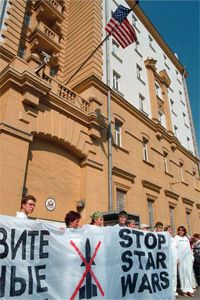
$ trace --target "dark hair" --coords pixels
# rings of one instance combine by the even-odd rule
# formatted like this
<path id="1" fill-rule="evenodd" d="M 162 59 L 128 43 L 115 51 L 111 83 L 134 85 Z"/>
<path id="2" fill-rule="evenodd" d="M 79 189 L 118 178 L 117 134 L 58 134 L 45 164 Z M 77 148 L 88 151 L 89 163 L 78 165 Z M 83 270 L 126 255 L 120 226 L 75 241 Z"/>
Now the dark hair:
<path id="1" fill-rule="evenodd" d="M 163 223 L 159 221 L 155 223 L 154 227 L 163 227 Z"/>
<path id="2" fill-rule="evenodd" d="M 183 226 L 179 226 L 177 230 L 177 234 L 179 231 L 179 230 L 183 230 L 184 231 L 184 235 L 188 234 L 187 233 L 187 231 L 185 227 Z"/>
<path id="3" fill-rule="evenodd" d="M 168 231 L 169 228 L 173 228 L 172 227 L 171 225 L 167 225 L 164 227 L 164 231 Z"/>
<path id="4" fill-rule="evenodd" d="M 70 211 L 66 214 L 65 219 L 66 228 L 67 227 L 69 227 L 70 223 L 76 220 L 81 218 L 81 217 L 80 213 L 79 213 L 75 211 Z"/>
<path id="5" fill-rule="evenodd" d="M 22 205 L 27 203 L 29 199 L 30 200 L 33 200 L 35 204 L 36 200 L 36 198 L 32 195 L 25 195 L 27 196 L 23 196 L 21 202 L 21 207 L 22 209 Z"/>
<path id="6" fill-rule="evenodd" d="M 193 238 L 197 238 L 200 239 L 200 234 L 196 233 L 194 235 L 193 233 Z"/>
<path id="7" fill-rule="evenodd" d="M 123 216 L 129 217 L 128 216 L 128 215 L 126 211 L 125 210 L 121 210 L 118 214 L 118 217 Z"/>

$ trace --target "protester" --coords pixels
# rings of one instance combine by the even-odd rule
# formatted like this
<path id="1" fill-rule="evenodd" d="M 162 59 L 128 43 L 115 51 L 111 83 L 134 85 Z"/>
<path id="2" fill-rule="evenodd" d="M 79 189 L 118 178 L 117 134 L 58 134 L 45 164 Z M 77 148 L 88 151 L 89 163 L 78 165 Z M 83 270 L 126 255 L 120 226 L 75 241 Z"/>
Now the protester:
<path id="1" fill-rule="evenodd" d="M 92 221 L 91 219 L 91 224 L 94 225 L 101 227 L 104 225 L 104 221 L 103 214 L 100 212 L 94 212 L 91 217 Z"/>
<path id="2" fill-rule="evenodd" d="M 33 212 L 35 207 L 36 199 L 33 195 L 28 195 L 23 197 L 22 198 L 21 203 L 21 207 L 19 212 L 16 212 L 16 217 L 19 218 L 28 219 L 28 215 L 32 213 Z"/>
<path id="3" fill-rule="evenodd" d="M 168 231 L 171 236 L 171 242 L 172 260 L 172 275 L 173 285 L 174 297 L 176 297 L 178 296 L 177 289 L 177 275 L 178 257 L 178 247 L 176 241 L 172 236 L 172 229 L 170 225 L 166 225 L 164 228 L 164 231 Z"/>
<path id="4" fill-rule="evenodd" d="M 164 227 L 163 223 L 158 221 L 158 222 L 155 223 L 154 228 L 154 232 L 162 232 L 163 231 L 163 227 Z"/>
<path id="5" fill-rule="evenodd" d="M 193 236 L 194 241 L 192 250 L 193 248 L 194 259 L 194 263 L 193 267 L 195 275 L 196 281 L 198 286 L 200 286 L 200 234 L 195 233 Z"/>
<path id="6" fill-rule="evenodd" d="M 80 213 L 71 210 L 71 211 L 68 212 L 65 217 L 65 223 L 67 228 L 72 228 L 77 229 L 79 226 L 79 222 L 81 218 L 81 217 Z"/>
<path id="7" fill-rule="evenodd" d="M 123 227 L 127 227 L 127 225 L 128 215 L 126 211 L 123 210 L 119 212 L 118 215 L 118 222 L 117 226 Z"/>
<path id="8" fill-rule="evenodd" d="M 149 231 L 150 225 L 144 224 L 140 224 L 140 229 L 144 231 Z"/>
<path id="9" fill-rule="evenodd" d="M 191 249 L 189 240 L 187 236 L 187 231 L 185 227 L 183 226 L 179 226 L 177 232 L 178 234 L 174 237 L 176 244 L 177 242 L 178 256 L 178 271 L 180 283 L 180 288 L 182 292 L 183 296 L 193 296 L 193 286 L 192 288 L 194 274 L 193 276 L 193 259 L 194 261 L 193 253 Z"/>
<path id="10" fill-rule="evenodd" d="M 129 219 L 127 222 L 127 226 L 131 228 L 137 228 L 137 226 L 134 219 Z"/>

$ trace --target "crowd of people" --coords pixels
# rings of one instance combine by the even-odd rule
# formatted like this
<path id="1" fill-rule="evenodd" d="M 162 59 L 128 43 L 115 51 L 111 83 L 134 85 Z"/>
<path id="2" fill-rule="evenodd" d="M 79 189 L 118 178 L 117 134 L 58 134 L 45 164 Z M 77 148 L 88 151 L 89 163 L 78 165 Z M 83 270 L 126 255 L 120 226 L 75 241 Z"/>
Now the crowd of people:
<path id="1" fill-rule="evenodd" d="M 118 222 L 113 226 L 124 227 L 128 227 L 140 230 L 147 231 L 161 232 L 166 231 L 170 234 L 171 238 L 172 264 L 173 286 L 174 296 L 178 297 L 177 289 L 179 289 L 184 297 L 192 297 L 197 286 L 200 286 L 200 234 L 196 233 L 191 237 L 188 236 L 186 228 L 183 226 L 179 226 L 177 230 L 177 234 L 173 237 L 172 231 L 172 227 L 169 225 L 164 226 L 163 222 L 156 222 L 153 229 L 147 224 L 137 224 L 134 219 L 129 219 L 128 215 L 126 211 L 120 211 L 118 215 Z M 35 197 L 31 195 L 28 195 L 22 198 L 20 212 L 16 212 L 16 217 L 23 218 L 28 218 L 28 215 L 34 211 L 36 201 Z M 81 218 L 81 214 L 79 212 L 71 210 L 66 214 L 65 219 L 65 223 L 67 228 L 77 229 L 81 227 L 79 224 Z M 90 224 L 95 226 L 104 227 L 104 215 L 100 212 L 94 212 L 91 216 L 91 220 Z"/>

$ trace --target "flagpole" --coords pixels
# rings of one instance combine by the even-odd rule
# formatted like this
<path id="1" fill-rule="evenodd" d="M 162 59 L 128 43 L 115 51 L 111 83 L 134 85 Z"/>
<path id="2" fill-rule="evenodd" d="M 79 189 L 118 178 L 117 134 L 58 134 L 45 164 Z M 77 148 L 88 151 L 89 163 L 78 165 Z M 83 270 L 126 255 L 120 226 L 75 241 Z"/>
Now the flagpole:
<path id="1" fill-rule="evenodd" d="M 110 47 L 109 40 L 107 37 L 106 42 L 106 82 L 109 88 L 107 95 L 107 105 L 108 125 L 108 210 L 111 211 L 113 210 L 113 206 L 112 187 L 112 128 L 111 109 L 111 100 L 110 81 Z M 109 18 L 109 12 L 108 1 L 105 1 L 106 22 L 107 25 Z"/>
<path id="2" fill-rule="evenodd" d="M 95 48 L 93 52 L 90 53 L 90 54 L 86 59 L 78 68 L 67 81 L 65 84 L 67 85 L 74 77 L 82 68 L 88 61 L 96 52 L 103 44 L 112 34 L 121 24 L 120 23 L 115 27 L 114 27 L 112 31 L 107 35 L 106 36 L 99 45 Z M 136 1 L 132 7 L 130 9 L 129 14 L 133 9 L 136 5 L 137 5 L 139 1 Z"/>

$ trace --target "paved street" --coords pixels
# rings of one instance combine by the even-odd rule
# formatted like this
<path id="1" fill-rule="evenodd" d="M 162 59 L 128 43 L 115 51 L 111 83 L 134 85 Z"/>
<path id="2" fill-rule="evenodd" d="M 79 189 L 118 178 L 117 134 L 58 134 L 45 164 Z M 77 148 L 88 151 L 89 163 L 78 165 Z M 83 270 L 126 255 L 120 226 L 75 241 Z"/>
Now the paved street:
<path id="1" fill-rule="evenodd" d="M 194 296 L 195 297 L 188 297 L 190 296 L 186 297 L 180 296 L 177 298 L 176 297 L 177 300 L 182 299 L 188 299 L 199 300 L 200 298 L 200 287 L 197 287 L 199 288 L 195 291 Z"/>

